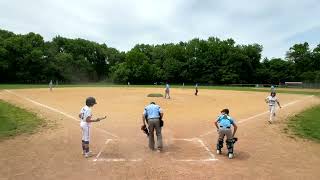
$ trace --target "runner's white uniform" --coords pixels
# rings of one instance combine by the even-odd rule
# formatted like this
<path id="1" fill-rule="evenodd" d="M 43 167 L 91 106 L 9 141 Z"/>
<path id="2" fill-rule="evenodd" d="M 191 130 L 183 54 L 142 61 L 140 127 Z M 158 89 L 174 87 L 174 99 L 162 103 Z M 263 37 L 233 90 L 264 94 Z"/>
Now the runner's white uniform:
<path id="1" fill-rule="evenodd" d="M 87 106 L 85 106 L 81 109 L 80 113 L 81 115 L 80 122 L 80 126 L 82 130 L 82 140 L 84 141 L 88 141 L 89 143 L 90 139 L 90 123 L 86 122 L 86 120 L 87 118 L 92 116 L 91 108 Z"/>
<path id="2" fill-rule="evenodd" d="M 268 103 L 269 107 L 270 117 L 270 121 L 272 121 L 272 117 L 275 116 L 276 104 L 278 101 L 277 97 L 276 96 L 272 97 L 271 95 L 266 98 L 266 99 Z"/>

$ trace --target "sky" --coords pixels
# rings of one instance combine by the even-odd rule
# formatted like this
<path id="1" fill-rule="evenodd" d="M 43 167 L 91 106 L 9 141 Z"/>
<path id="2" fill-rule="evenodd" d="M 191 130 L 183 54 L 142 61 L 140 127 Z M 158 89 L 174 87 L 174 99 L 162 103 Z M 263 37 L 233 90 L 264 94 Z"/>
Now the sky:
<path id="1" fill-rule="evenodd" d="M 104 43 L 121 51 L 128 51 L 136 44 L 151 44 L 174 43 L 190 40 L 194 38 L 206 39 L 213 36 L 222 39 L 232 38 L 239 44 L 250 44 L 257 43 L 263 46 L 263 57 L 285 57 L 286 53 L 293 44 L 298 43 L 309 42 L 311 49 L 320 43 L 320 0 L 314 0 L 199 0 L 0 0 L 0 28 L 21 34 L 31 32 L 40 33 L 47 42 L 58 35 L 69 38 L 82 38 L 100 43 Z"/>

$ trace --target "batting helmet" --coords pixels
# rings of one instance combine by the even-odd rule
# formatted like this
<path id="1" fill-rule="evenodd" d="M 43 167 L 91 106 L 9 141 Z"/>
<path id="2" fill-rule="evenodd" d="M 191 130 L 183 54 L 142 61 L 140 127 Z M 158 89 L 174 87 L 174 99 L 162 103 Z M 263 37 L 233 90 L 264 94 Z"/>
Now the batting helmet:
<path id="1" fill-rule="evenodd" d="M 86 100 L 86 105 L 89 106 L 94 106 L 92 105 L 97 104 L 96 99 L 93 97 L 88 97 Z"/>

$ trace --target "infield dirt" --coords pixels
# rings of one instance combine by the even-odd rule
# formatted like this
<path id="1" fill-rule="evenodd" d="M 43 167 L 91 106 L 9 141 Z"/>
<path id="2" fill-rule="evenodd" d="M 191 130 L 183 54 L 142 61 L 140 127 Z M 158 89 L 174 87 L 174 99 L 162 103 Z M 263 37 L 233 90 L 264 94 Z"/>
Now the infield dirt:
<path id="1" fill-rule="evenodd" d="M 294 138 L 282 132 L 285 120 L 309 107 L 320 103 L 319 98 L 310 96 L 277 93 L 283 108 L 277 111 L 277 121 L 270 125 L 266 122 L 268 118 L 267 107 L 264 99 L 269 93 L 214 90 L 200 90 L 199 96 L 194 96 L 194 89 L 171 89 L 171 99 L 146 97 L 151 93 L 164 93 L 164 89 L 152 88 L 114 88 L 68 88 L 54 89 L 53 93 L 46 89 L 31 89 L 0 91 L 0 98 L 4 100 L 34 112 L 45 119 L 55 122 L 56 126 L 43 129 L 32 135 L 18 137 L 0 142 L 0 180 L 9 179 L 47 179 L 140 179 L 276 179 L 319 179 L 320 175 L 319 167 L 320 163 L 320 145 L 316 143 Z M 161 106 L 164 112 L 165 127 L 163 129 L 164 153 L 150 152 L 147 145 L 147 139 L 140 129 L 142 122 L 141 118 L 144 106 L 153 101 Z M 237 136 L 239 140 L 235 146 L 236 157 L 231 160 L 224 155 L 216 155 L 215 150 L 217 135 L 213 123 L 222 108 L 230 108 L 230 114 L 240 124 Z M 93 109 L 93 116 L 98 117 L 107 115 L 107 120 L 92 124 L 91 135 L 91 148 L 96 156 L 86 159 L 81 154 L 81 133 L 77 116 L 87 96 L 94 96 L 98 103 Z M 224 146 L 223 153 L 227 152 Z"/>

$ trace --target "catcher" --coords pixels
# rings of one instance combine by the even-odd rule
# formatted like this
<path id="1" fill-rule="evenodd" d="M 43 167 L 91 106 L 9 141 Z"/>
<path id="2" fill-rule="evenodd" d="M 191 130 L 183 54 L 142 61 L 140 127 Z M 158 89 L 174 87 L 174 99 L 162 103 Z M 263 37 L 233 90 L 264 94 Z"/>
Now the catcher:
<path id="1" fill-rule="evenodd" d="M 148 136 L 149 138 L 149 147 L 151 150 L 155 150 L 154 130 L 156 131 L 157 141 L 157 151 L 160 152 L 162 151 L 163 144 L 162 143 L 162 138 L 161 129 L 163 125 L 162 116 L 163 118 L 163 113 L 161 108 L 159 107 L 161 106 L 156 105 L 155 102 L 151 102 L 148 106 L 145 107 L 142 117 L 143 124 L 141 128 Z M 148 125 L 148 130 L 146 127 L 146 122 Z"/>
<path id="2" fill-rule="evenodd" d="M 228 155 L 229 159 L 232 159 L 234 157 L 233 148 L 234 144 L 238 139 L 234 137 L 238 127 L 232 117 L 229 116 L 229 109 L 223 109 L 215 122 L 215 127 L 216 125 L 219 135 L 219 136 L 217 144 L 217 154 L 221 154 L 221 150 L 223 146 L 224 135 L 225 136 L 227 136 L 226 143 L 228 151 Z M 232 133 L 231 126 L 235 127 Z"/>

